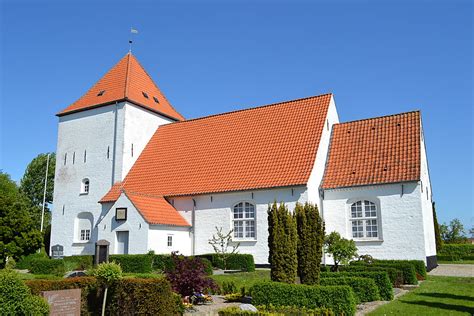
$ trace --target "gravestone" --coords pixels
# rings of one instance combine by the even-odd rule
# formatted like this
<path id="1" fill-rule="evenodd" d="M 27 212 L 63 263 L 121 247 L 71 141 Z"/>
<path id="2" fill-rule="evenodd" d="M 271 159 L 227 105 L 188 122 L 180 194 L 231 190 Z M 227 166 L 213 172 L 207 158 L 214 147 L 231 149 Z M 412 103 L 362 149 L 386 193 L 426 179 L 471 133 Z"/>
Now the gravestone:
<path id="1" fill-rule="evenodd" d="M 51 257 L 54 259 L 62 259 L 63 257 L 63 246 L 58 244 L 53 246 L 52 245 L 51 250 L 52 252 Z"/>
<path id="2" fill-rule="evenodd" d="M 80 316 L 81 312 L 81 289 L 68 289 L 70 290 L 47 291 L 43 291 L 41 294 L 47 301 L 50 307 L 50 316 Z"/>
<path id="3" fill-rule="evenodd" d="M 100 240 L 96 242 L 95 254 L 94 259 L 94 264 L 96 265 L 104 262 L 108 262 L 109 258 L 109 248 L 110 244 L 111 243 L 106 240 Z"/>

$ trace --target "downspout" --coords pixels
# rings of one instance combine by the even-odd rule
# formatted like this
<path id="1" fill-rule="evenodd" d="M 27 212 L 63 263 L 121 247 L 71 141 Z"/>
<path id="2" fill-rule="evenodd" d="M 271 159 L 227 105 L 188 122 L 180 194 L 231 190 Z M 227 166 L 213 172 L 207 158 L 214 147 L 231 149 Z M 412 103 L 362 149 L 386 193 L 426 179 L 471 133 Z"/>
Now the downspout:
<path id="1" fill-rule="evenodd" d="M 195 253 L 195 211 L 196 203 L 195 199 L 192 199 L 193 203 L 192 212 L 192 254 L 194 257 Z"/>

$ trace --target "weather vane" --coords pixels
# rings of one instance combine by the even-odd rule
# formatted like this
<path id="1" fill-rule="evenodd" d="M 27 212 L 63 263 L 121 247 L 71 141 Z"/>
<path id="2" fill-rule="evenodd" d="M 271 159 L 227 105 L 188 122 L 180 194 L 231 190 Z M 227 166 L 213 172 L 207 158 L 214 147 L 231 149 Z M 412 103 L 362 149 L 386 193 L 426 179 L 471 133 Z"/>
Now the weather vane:
<path id="1" fill-rule="evenodd" d="M 132 47 L 133 39 L 132 41 L 133 35 L 134 34 L 138 34 L 138 30 L 137 30 L 132 27 L 130 29 L 129 46 L 129 50 L 130 54 L 132 51 Z"/>

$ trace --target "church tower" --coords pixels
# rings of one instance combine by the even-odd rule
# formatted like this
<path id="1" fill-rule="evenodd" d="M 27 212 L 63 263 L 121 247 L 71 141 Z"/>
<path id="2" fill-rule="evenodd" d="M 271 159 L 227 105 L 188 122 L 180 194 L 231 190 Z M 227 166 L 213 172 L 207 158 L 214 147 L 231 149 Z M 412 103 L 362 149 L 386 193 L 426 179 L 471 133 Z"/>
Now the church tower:
<path id="1" fill-rule="evenodd" d="M 102 206 L 98 202 L 109 190 L 113 184 L 122 181 L 156 130 L 161 125 L 183 120 L 185 119 L 170 104 L 151 78 L 133 55 L 129 52 L 89 90 L 78 100 L 57 114 L 59 118 L 57 150 L 57 159 L 55 175 L 54 204 L 52 214 L 51 246 L 58 245 L 64 246 L 64 255 L 93 254 L 97 235 L 96 223 L 103 214 Z"/>

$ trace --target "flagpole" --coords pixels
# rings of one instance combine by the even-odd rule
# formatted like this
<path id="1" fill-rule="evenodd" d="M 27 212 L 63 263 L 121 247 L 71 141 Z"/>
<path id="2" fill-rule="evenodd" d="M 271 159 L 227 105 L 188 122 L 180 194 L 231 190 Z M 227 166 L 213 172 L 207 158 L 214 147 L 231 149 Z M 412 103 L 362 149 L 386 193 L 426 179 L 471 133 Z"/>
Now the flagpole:
<path id="1" fill-rule="evenodd" d="M 49 165 L 50 153 L 48 153 L 47 157 L 47 161 L 45 177 L 44 185 L 43 200 L 42 207 L 41 222 L 41 226 L 40 231 L 43 232 L 44 220 L 45 205 L 46 199 L 47 184 L 48 174 Z"/>

